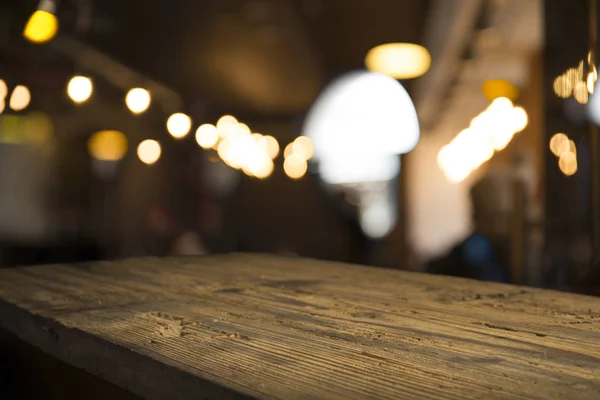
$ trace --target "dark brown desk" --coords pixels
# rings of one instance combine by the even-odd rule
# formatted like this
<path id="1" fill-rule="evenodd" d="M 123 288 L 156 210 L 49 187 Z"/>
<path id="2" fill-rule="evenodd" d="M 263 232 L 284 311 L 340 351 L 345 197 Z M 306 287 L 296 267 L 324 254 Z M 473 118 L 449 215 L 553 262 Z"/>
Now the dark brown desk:
<path id="1" fill-rule="evenodd" d="M 53 356 L 148 399 L 229 399 L 249 397 L 263 399 L 534 399 L 600 399 L 600 299 L 549 291 L 302 259 L 242 254 L 201 258 L 141 259 L 73 266 L 61 265 L 0 270 L 0 326 Z"/>

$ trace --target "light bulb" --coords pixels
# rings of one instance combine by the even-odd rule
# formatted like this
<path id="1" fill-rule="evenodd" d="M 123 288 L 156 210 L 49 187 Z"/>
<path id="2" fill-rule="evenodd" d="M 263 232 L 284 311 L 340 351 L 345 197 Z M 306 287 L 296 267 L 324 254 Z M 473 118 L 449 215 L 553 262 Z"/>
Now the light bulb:
<path id="1" fill-rule="evenodd" d="M 424 74 L 429 70 L 431 63 L 431 56 L 427 49 L 419 45 L 410 43 L 388 43 L 376 47 L 369 51 L 365 60 L 365 64 L 370 71 L 383 73 L 397 79 L 410 79 L 418 77 Z"/>
<path id="2" fill-rule="evenodd" d="M 122 159 L 126 153 L 128 145 L 126 136 L 122 132 L 113 130 L 104 130 L 106 131 L 95 132 L 90 138 L 88 142 L 88 151 L 93 158 L 104 161 L 117 161 Z"/>
<path id="3" fill-rule="evenodd" d="M 6 83 L 4 80 L 0 79 L 0 99 L 3 100 L 5 99 L 8 93 L 8 88 Z"/>
<path id="4" fill-rule="evenodd" d="M 82 76 L 74 76 L 69 82 L 67 86 L 67 92 L 72 101 L 78 104 L 82 103 L 86 101 L 91 97 L 93 90 L 93 84 L 90 78 Z"/>
<path id="5" fill-rule="evenodd" d="M 285 159 L 284 164 L 284 170 L 287 176 L 293 179 L 299 179 L 303 177 L 306 173 L 308 168 L 306 160 L 302 157 L 295 154 L 291 154 Z"/>
<path id="6" fill-rule="evenodd" d="M 185 114 L 181 113 L 176 113 L 171 115 L 167 121 L 167 129 L 171 136 L 177 139 L 185 138 L 191 129 L 192 123 L 191 118 Z"/>
<path id="7" fill-rule="evenodd" d="M 54 14 L 55 10 L 55 3 L 51 0 L 42 0 L 39 5 L 38 10 L 35 11 L 29 19 L 25 27 L 23 34 L 26 39 L 34 43 L 45 43 L 51 40 L 56 36 L 59 26 L 57 18 Z"/>
<path id="8" fill-rule="evenodd" d="M 196 140 L 199 146 L 205 149 L 209 149 L 215 147 L 219 139 L 219 135 L 217 129 L 214 125 L 210 124 L 203 124 L 197 129 L 196 134 Z"/>
<path id="9" fill-rule="evenodd" d="M 127 106 L 132 113 L 136 114 L 140 114 L 146 111 L 150 105 L 151 101 L 151 96 L 149 92 L 145 89 L 141 88 L 134 88 L 127 93 L 125 101 Z"/>
<path id="10" fill-rule="evenodd" d="M 292 153 L 299 155 L 305 159 L 305 160 L 309 160 L 313 157 L 314 153 L 314 146 L 311 139 L 305 136 L 299 136 L 292 144 Z"/>
<path id="11" fill-rule="evenodd" d="M 137 154 L 140 160 L 144 163 L 148 165 L 152 165 L 158 161 L 160 157 L 162 152 L 160 144 L 157 141 L 148 139 L 141 142 L 138 146 L 137 150 Z"/>
<path id="12" fill-rule="evenodd" d="M 268 155 L 271 159 L 275 159 L 279 153 L 280 149 L 279 143 L 277 141 L 274 137 L 268 135 L 264 137 L 264 138 L 266 142 L 266 151 Z"/>
<path id="13" fill-rule="evenodd" d="M 22 85 L 16 86 L 11 95 L 9 103 L 10 108 L 15 111 L 20 111 L 25 109 L 29 105 L 31 98 L 30 92 L 27 87 Z"/>

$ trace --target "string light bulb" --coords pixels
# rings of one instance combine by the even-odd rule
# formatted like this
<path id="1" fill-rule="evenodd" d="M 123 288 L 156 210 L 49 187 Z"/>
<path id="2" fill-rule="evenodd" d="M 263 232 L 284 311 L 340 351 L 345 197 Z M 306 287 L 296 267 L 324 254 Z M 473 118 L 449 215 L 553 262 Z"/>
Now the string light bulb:
<path id="1" fill-rule="evenodd" d="M 146 111 L 149 107 L 151 103 L 151 96 L 148 90 L 141 88 L 133 88 L 127 93 L 125 101 L 128 108 L 133 114 L 140 114 Z"/>
<path id="2" fill-rule="evenodd" d="M 74 76 L 69 82 L 67 86 L 67 93 L 73 102 L 80 104 L 85 102 L 91 97 L 93 90 L 93 85 L 92 81 L 89 77 L 81 76 Z"/>
<path id="3" fill-rule="evenodd" d="M 88 151 L 93 158 L 103 161 L 120 161 L 126 154 L 128 145 L 126 136 L 122 132 L 114 130 L 104 130 L 106 131 L 95 132 L 90 138 L 88 142 Z"/>
<path id="4" fill-rule="evenodd" d="M 32 14 L 27 23 L 23 32 L 24 37 L 31 42 L 38 44 L 43 44 L 53 39 L 56 35 L 58 31 L 59 25 L 57 17 L 55 16 L 56 8 L 55 2 L 52 0 L 41 0 L 36 11 Z"/>
<path id="5" fill-rule="evenodd" d="M 185 114 L 181 113 L 176 113 L 171 115 L 167 121 L 167 129 L 170 135 L 175 138 L 178 139 L 184 138 L 190 132 L 192 124 L 191 118 Z"/>
<path id="6" fill-rule="evenodd" d="M 31 99 L 31 95 L 29 90 L 26 86 L 18 85 L 13 91 L 10 98 L 9 103 L 10 108 L 15 111 L 21 111 L 25 109 L 29 104 Z"/>
<path id="7" fill-rule="evenodd" d="M 155 140 L 148 139 L 141 142 L 138 146 L 137 150 L 137 154 L 139 158 L 144 164 L 151 165 L 157 162 L 161 156 L 162 150 L 160 144 Z"/>

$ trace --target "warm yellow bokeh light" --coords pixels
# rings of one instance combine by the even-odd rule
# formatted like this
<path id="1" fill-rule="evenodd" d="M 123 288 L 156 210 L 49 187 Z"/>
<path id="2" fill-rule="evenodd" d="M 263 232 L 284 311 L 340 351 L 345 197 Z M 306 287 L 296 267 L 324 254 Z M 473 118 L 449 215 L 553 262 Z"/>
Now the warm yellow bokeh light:
<path id="1" fill-rule="evenodd" d="M 366 57 L 365 62 L 366 66 L 370 71 L 384 73 L 396 79 L 410 79 L 418 77 L 426 73 L 429 69 L 431 65 L 431 56 L 428 50 L 420 45 L 409 43 L 390 43 L 377 46 L 369 51 Z"/>
<path id="2" fill-rule="evenodd" d="M 269 135 L 268 135 L 264 137 L 264 138 L 266 142 L 266 152 L 268 156 L 272 159 L 275 159 L 279 153 L 280 149 L 280 148 L 279 144 L 275 138 Z"/>
<path id="3" fill-rule="evenodd" d="M 4 80 L 0 79 L 0 99 L 3 100 L 5 99 L 8 93 L 8 88 L 6 83 Z"/>
<path id="4" fill-rule="evenodd" d="M 181 113 L 175 113 L 170 116 L 167 121 L 167 129 L 170 135 L 176 139 L 180 139 L 186 137 L 190 131 L 192 126 L 192 122 L 190 117 L 185 114 Z"/>
<path id="5" fill-rule="evenodd" d="M 565 154 L 567 153 L 571 153 L 576 154 L 577 152 L 576 146 L 574 141 L 572 140 L 566 140 L 561 143 L 558 148 L 558 156 L 560 157 Z"/>
<path id="6" fill-rule="evenodd" d="M 18 85 L 13 91 L 10 97 L 9 105 L 12 110 L 16 111 L 20 111 L 25 109 L 29 104 L 31 100 L 31 95 L 29 90 L 26 86 Z"/>
<path id="7" fill-rule="evenodd" d="M 550 141 L 549 146 L 552 153 L 558 157 L 560 156 L 561 152 L 565 151 L 565 145 L 568 150 L 568 142 L 569 140 L 567 136 L 563 133 L 555 133 L 557 134 L 553 135 Z M 564 144 L 567 143 L 566 145 Z"/>
<path id="8" fill-rule="evenodd" d="M 564 99 L 568 98 L 572 95 L 573 91 L 573 87 L 571 83 L 571 80 L 564 75 L 559 75 L 554 81 L 553 85 L 554 93 L 559 97 Z"/>
<path id="9" fill-rule="evenodd" d="M 151 96 L 149 92 L 145 89 L 141 88 L 133 88 L 127 93 L 125 101 L 127 106 L 132 113 L 136 114 L 140 114 L 146 111 L 149 107 L 151 103 Z"/>
<path id="10" fill-rule="evenodd" d="M 527 127 L 528 123 L 528 116 L 526 112 L 522 107 L 518 106 L 513 108 L 510 115 L 510 119 L 508 122 L 513 132 L 519 132 L 523 130 Z"/>
<path id="11" fill-rule="evenodd" d="M 238 122 L 236 118 L 230 115 L 224 115 L 218 120 L 216 125 L 219 135 L 221 138 L 225 138 L 228 134 L 230 130 L 231 129 L 238 124 Z"/>
<path id="12" fill-rule="evenodd" d="M 137 150 L 137 154 L 140 160 L 144 163 L 150 165 L 156 163 L 159 159 L 161 155 L 162 151 L 160 144 L 157 141 L 148 139 L 141 142 L 138 146 Z"/>
<path id="13" fill-rule="evenodd" d="M 55 15 L 50 12 L 42 10 L 36 10 L 29 19 L 25 27 L 23 34 L 26 39 L 34 43 L 45 43 L 53 39 L 56 35 L 58 31 L 58 21 Z"/>
<path id="14" fill-rule="evenodd" d="M 574 175 L 577 171 L 578 167 L 576 154 L 568 152 L 561 155 L 559 159 L 559 167 L 562 173 L 566 175 L 566 176 L 570 176 Z"/>
<path id="15" fill-rule="evenodd" d="M 566 81 L 566 84 L 572 88 L 572 90 L 574 89 L 577 84 L 580 80 L 578 77 L 578 70 L 574 68 L 568 68 L 563 75 Z"/>
<path id="16" fill-rule="evenodd" d="M 95 132 L 90 138 L 88 142 L 88 151 L 93 158 L 104 161 L 117 161 L 122 159 L 127 152 L 128 144 L 126 136 L 122 132 L 114 130 L 104 130 L 106 131 Z"/>
<path id="17" fill-rule="evenodd" d="M 254 170 L 253 171 L 254 176 L 257 178 L 261 179 L 265 179 L 269 177 L 272 173 L 274 169 L 274 164 L 272 160 L 270 158 L 266 158 L 258 169 Z"/>
<path id="18" fill-rule="evenodd" d="M 225 139 L 219 143 L 217 148 L 217 152 L 219 156 L 226 164 L 229 157 L 229 153 L 231 146 L 229 139 Z"/>
<path id="19" fill-rule="evenodd" d="M 587 88 L 587 83 L 583 81 L 579 81 L 576 86 L 575 86 L 573 91 L 573 95 L 576 101 L 581 104 L 587 104 L 589 96 L 588 87 Z"/>
<path id="20" fill-rule="evenodd" d="M 504 97 L 509 99 L 514 102 L 519 98 L 520 94 L 519 89 L 515 85 L 510 82 L 506 80 L 500 79 L 494 79 L 485 81 L 482 87 L 483 94 L 489 101 L 493 101 L 495 99 L 500 97 Z"/>
<path id="21" fill-rule="evenodd" d="M 0 98 L 0 113 L 1 115 L 4 111 L 6 106 L 5 100 L 6 99 Z"/>
<path id="22" fill-rule="evenodd" d="M 290 154 L 285 160 L 283 165 L 285 173 L 289 177 L 293 179 L 299 179 L 303 177 L 306 173 L 308 168 L 307 161 L 300 156 L 295 154 Z"/>
<path id="23" fill-rule="evenodd" d="M 219 135 L 217 129 L 214 125 L 210 124 L 203 124 L 197 129 L 196 134 L 196 140 L 199 146 L 206 149 L 214 148 L 217 144 L 219 139 Z"/>
<path id="24" fill-rule="evenodd" d="M 250 128 L 246 124 L 242 123 L 238 123 L 233 130 L 233 135 L 237 138 L 245 138 L 250 137 L 252 133 Z"/>
<path id="25" fill-rule="evenodd" d="M 287 145 L 284 150 L 284 158 L 286 158 L 293 154 L 293 143 L 291 143 Z"/>
<path id="26" fill-rule="evenodd" d="M 67 86 L 67 93 L 73 102 L 80 104 L 88 100 L 92 94 L 93 90 L 93 84 L 90 78 L 82 76 L 74 76 L 69 82 Z"/>
<path id="27" fill-rule="evenodd" d="M 311 139 L 305 136 L 299 136 L 292 144 L 292 150 L 293 154 L 296 154 L 308 161 L 314 156 L 314 147 L 313 143 Z"/>
<path id="28" fill-rule="evenodd" d="M 596 83 L 595 77 L 593 72 L 591 72 L 588 74 L 587 81 L 587 87 L 589 94 L 593 94 L 594 92 L 595 83 Z"/>

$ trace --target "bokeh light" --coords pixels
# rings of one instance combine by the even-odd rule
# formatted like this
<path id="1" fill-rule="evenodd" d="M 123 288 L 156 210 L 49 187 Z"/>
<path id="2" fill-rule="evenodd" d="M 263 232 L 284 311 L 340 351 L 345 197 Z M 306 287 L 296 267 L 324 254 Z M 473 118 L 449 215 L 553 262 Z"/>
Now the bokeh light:
<path id="1" fill-rule="evenodd" d="M 497 98 L 502 97 L 507 98 L 514 102 L 518 99 L 520 95 L 520 91 L 515 85 L 510 82 L 506 80 L 500 79 L 494 79 L 485 81 L 482 87 L 483 94 L 489 101 L 493 101 Z"/>
<path id="2" fill-rule="evenodd" d="M 365 63 L 369 71 L 383 73 L 397 79 L 410 79 L 418 77 L 426 73 L 429 69 L 431 65 L 431 56 L 427 49 L 419 45 L 410 43 L 390 43 L 377 46 L 369 51 L 365 59 Z"/>
<path id="3" fill-rule="evenodd" d="M 148 165 L 152 165 L 158 161 L 161 155 L 162 151 L 160 144 L 155 140 L 148 139 L 141 142 L 138 146 L 137 150 L 137 154 L 140 160 L 144 163 Z"/>
<path id="4" fill-rule="evenodd" d="M 170 135 L 176 139 L 180 139 L 186 137 L 190 131 L 192 126 L 192 122 L 190 117 L 185 114 L 181 113 L 175 113 L 170 116 L 167 121 L 167 129 Z"/>
<path id="5" fill-rule="evenodd" d="M 11 95 L 9 103 L 10 108 L 15 111 L 21 111 L 25 109 L 29 104 L 31 100 L 31 95 L 29 90 L 26 86 L 18 85 L 14 89 Z"/>
<path id="6" fill-rule="evenodd" d="M 278 141 L 273 137 L 267 134 L 264 138 L 266 142 L 266 152 L 269 157 L 273 160 L 274 159 L 278 156 L 280 149 L 280 147 Z"/>
<path id="7" fill-rule="evenodd" d="M 214 148 L 217 144 L 219 139 L 219 135 L 217 129 L 214 125 L 210 124 L 203 124 L 197 129 L 195 137 L 198 145 L 205 149 L 209 149 Z"/>
<path id="8" fill-rule="evenodd" d="M 314 153 L 314 146 L 311 139 L 305 136 L 299 136 L 292 144 L 292 153 L 300 156 L 308 161 L 313 157 Z"/>
<path id="9" fill-rule="evenodd" d="M 583 81 L 579 81 L 576 85 L 573 90 L 573 95 L 576 101 L 581 104 L 587 104 L 588 102 L 589 93 L 588 90 L 587 83 Z"/>
<path id="10" fill-rule="evenodd" d="M 114 130 L 104 130 L 93 134 L 88 141 L 88 151 L 93 158 L 103 161 L 117 161 L 122 159 L 126 155 L 128 144 L 126 136 L 122 132 Z"/>
<path id="11" fill-rule="evenodd" d="M 306 160 L 300 156 L 295 154 L 292 154 L 286 157 L 283 165 L 284 171 L 289 178 L 295 179 L 299 179 L 303 177 L 306 173 L 308 168 Z"/>
<path id="12" fill-rule="evenodd" d="M 285 147 L 284 152 L 284 158 L 286 158 L 293 154 L 293 143 L 290 143 Z"/>
<path id="13" fill-rule="evenodd" d="M 6 99 L 0 98 L 0 113 L 1 115 L 4 111 L 6 106 L 5 100 Z"/>
<path id="14" fill-rule="evenodd" d="M 132 113 L 136 114 L 140 114 L 146 111 L 149 107 L 151 103 L 151 96 L 149 92 L 145 89 L 141 88 L 133 88 L 127 93 L 125 101 L 127 106 Z"/>
<path id="15" fill-rule="evenodd" d="M 552 153 L 558 157 L 560 156 L 561 152 L 564 152 L 565 145 L 569 140 L 567 136 L 563 133 L 555 133 L 557 134 L 553 135 L 550 141 L 549 146 Z"/>
<path id="16" fill-rule="evenodd" d="M 521 107 L 514 107 L 512 101 L 505 97 L 495 98 L 488 107 L 471 121 L 470 127 L 462 131 L 447 145 L 438 152 L 437 162 L 449 181 L 457 183 L 465 179 L 484 163 L 490 160 L 496 152 L 504 150 L 512 140 L 515 135 L 525 129 L 528 123 L 528 117 L 526 111 Z"/>
<path id="17" fill-rule="evenodd" d="M 377 197 L 382 197 L 371 201 L 367 200 L 363 201 L 359 210 L 359 220 L 361 228 L 366 235 L 373 239 L 380 239 L 386 236 L 391 232 L 395 225 L 396 221 L 395 211 L 392 203 L 381 196 Z"/>
<path id="18" fill-rule="evenodd" d="M 67 86 L 67 93 L 73 102 L 78 104 L 82 103 L 86 101 L 91 97 L 93 90 L 93 84 L 91 79 L 87 77 L 81 76 L 74 76 L 69 82 Z"/>
<path id="19" fill-rule="evenodd" d="M 593 72 L 589 72 L 591 73 L 588 73 L 587 82 L 587 86 L 588 92 L 589 94 L 593 94 L 594 92 L 596 80 L 595 76 Z"/>
<path id="20" fill-rule="evenodd" d="M 37 9 L 29 19 L 25 27 L 23 34 L 26 39 L 37 44 L 45 43 L 53 39 L 57 35 L 59 24 L 57 18 L 53 13 L 43 9 Z M 49 1 L 45 1 L 43 0 L 41 4 L 50 3 Z"/>
<path id="21" fill-rule="evenodd" d="M 566 152 L 560 156 L 559 161 L 559 167 L 562 173 L 567 176 L 573 176 L 577 171 L 578 167 L 576 154 L 570 152 Z"/>
<path id="22" fill-rule="evenodd" d="M 6 83 L 4 80 L 0 79 L 0 99 L 4 100 L 8 94 L 8 88 Z"/>
<path id="23" fill-rule="evenodd" d="M 556 77 L 553 84 L 553 89 L 555 94 L 559 97 L 564 99 L 568 98 L 572 95 L 573 91 L 573 87 L 570 80 L 565 75 L 561 75 Z"/>
<path id="24" fill-rule="evenodd" d="M 225 138 L 231 128 L 238 124 L 238 122 L 236 118 L 230 115 L 224 115 L 218 120 L 216 125 L 219 135 L 221 138 Z"/>

